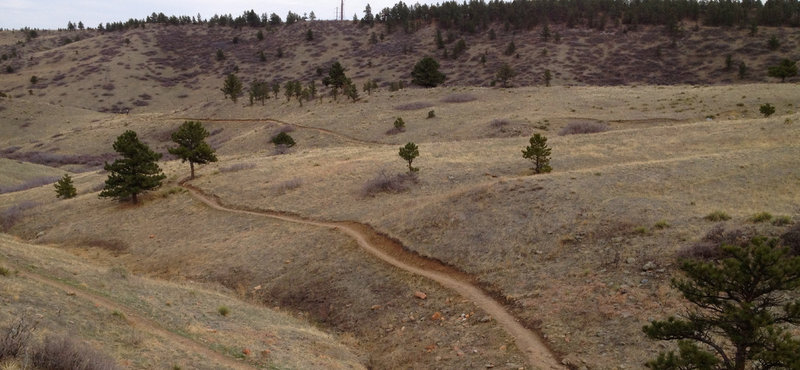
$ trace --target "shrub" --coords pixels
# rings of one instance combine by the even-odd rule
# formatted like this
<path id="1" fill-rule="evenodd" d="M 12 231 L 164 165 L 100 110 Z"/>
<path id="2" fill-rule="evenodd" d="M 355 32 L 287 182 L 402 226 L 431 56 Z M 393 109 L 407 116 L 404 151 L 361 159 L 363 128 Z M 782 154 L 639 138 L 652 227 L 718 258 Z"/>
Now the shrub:
<path id="1" fill-rule="evenodd" d="M 754 233 L 751 229 L 738 229 L 726 230 L 722 224 L 717 224 L 699 241 L 678 251 L 677 258 L 682 259 L 688 258 L 705 260 L 718 259 L 722 254 L 722 245 L 740 245 L 745 244 L 751 239 Z"/>
<path id="2" fill-rule="evenodd" d="M 291 147 L 295 145 L 296 144 L 293 138 L 285 132 L 280 132 L 271 139 L 272 143 L 276 145 L 277 146 L 283 145 L 287 147 Z"/>
<path id="3" fill-rule="evenodd" d="M 772 224 L 776 226 L 784 226 L 788 225 L 792 222 L 792 218 L 789 216 L 783 215 L 781 216 L 777 216 L 773 219 Z"/>
<path id="4" fill-rule="evenodd" d="M 277 195 L 282 195 L 291 190 L 297 189 L 302 185 L 303 181 L 299 178 L 295 178 L 288 180 L 284 181 L 277 184 L 272 187 L 273 192 Z"/>
<path id="5" fill-rule="evenodd" d="M 10 65 L 9 64 L 6 68 L 6 72 L 10 74 L 13 73 L 14 73 L 14 68 Z"/>
<path id="6" fill-rule="evenodd" d="M 794 255 L 800 255 L 800 223 L 797 223 L 794 225 L 780 237 L 783 245 L 790 249 Z"/>
<path id="7" fill-rule="evenodd" d="M 775 113 L 775 107 L 768 103 L 764 103 L 766 104 L 761 105 L 759 109 L 760 113 L 761 113 L 765 116 L 763 117 L 768 117 L 771 115 Z"/>
<path id="8" fill-rule="evenodd" d="M 31 363 L 38 368 L 56 370 L 89 369 L 105 370 L 121 368 L 109 356 L 96 350 L 85 344 L 77 341 L 68 336 L 47 336 L 39 347 L 35 349 L 31 356 Z"/>
<path id="9" fill-rule="evenodd" d="M 514 54 L 516 50 L 516 47 L 513 41 L 511 41 L 507 46 L 504 52 L 504 55 L 509 56 Z"/>
<path id="10" fill-rule="evenodd" d="M 732 218 L 728 214 L 723 211 L 713 211 L 704 217 L 706 220 L 715 222 L 722 221 L 730 220 Z"/>
<path id="11" fill-rule="evenodd" d="M 29 201 L 22 201 L 0 212 L 0 231 L 8 231 L 12 227 L 22 218 L 24 211 L 25 211 L 34 207 L 37 205 L 35 202 Z"/>
<path id="12" fill-rule="evenodd" d="M 5 277 L 9 276 L 11 272 L 10 271 L 8 268 L 1 266 L 0 267 L 0 276 L 4 276 Z"/>
<path id="13" fill-rule="evenodd" d="M 773 66 L 768 67 L 768 75 L 771 77 L 781 78 L 783 83 L 787 77 L 793 77 L 797 75 L 798 69 L 795 61 L 788 59 L 783 59 L 779 65 Z"/>
<path id="14" fill-rule="evenodd" d="M 30 78 L 30 82 L 33 86 L 34 85 L 38 82 L 38 77 L 34 75 Z"/>
<path id="15" fill-rule="evenodd" d="M 32 324 L 23 316 L 10 326 L 5 329 L 0 339 L 0 360 L 22 357 L 25 353 L 25 351 L 31 344 L 32 335 L 36 328 L 36 323 Z"/>
<path id="16" fill-rule="evenodd" d="M 603 132 L 608 130 L 608 125 L 604 123 L 600 122 L 588 121 L 581 121 L 577 122 L 570 122 L 559 131 L 558 135 L 562 136 L 566 135 L 583 134 L 587 134 Z"/>
<path id="17" fill-rule="evenodd" d="M 769 221 L 772 219 L 772 215 L 770 213 L 766 212 L 763 212 L 752 215 L 749 220 L 754 223 L 760 223 Z"/>
<path id="18" fill-rule="evenodd" d="M 222 61 L 225 60 L 225 56 L 224 52 L 220 49 L 217 49 L 216 54 L 216 58 L 218 61 Z"/>
<path id="19" fill-rule="evenodd" d="M 435 112 L 434 110 L 430 110 L 427 115 L 427 119 L 435 118 Z"/>
<path id="20" fill-rule="evenodd" d="M 0 194 L 13 192 L 25 190 L 45 185 L 51 184 L 59 180 L 59 177 L 54 177 L 49 176 L 45 177 L 40 177 L 29 180 L 27 182 L 17 185 L 10 186 L 4 187 L 0 187 Z"/>
<path id="21" fill-rule="evenodd" d="M 659 220 L 661 221 L 656 222 L 653 226 L 654 229 L 658 229 L 660 230 L 665 229 L 670 227 L 670 224 L 668 223 L 664 220 Z"/>
<path id="22" fill-rule="evenodd" d="M 257 166 L 253 163 L 237 163 L 232 165 L 220 168 L 219 171 L 223 173 L 229 172 L 233 172 L 242 170 L 255 168 Z"/>
<path id="23" fill-rule="evenodd" d="M 220 306 L 217 311 L 222 316 L 228 316 L 230 312 L 230 310 L 228 307 L 224 306 Z"/>
<path id="24" fill-rule="evenodd" d="M 415 102 L 394 106 L 395 111 L 396 110 L 416 110 L 431 107 L 435 105 L 433 104 L 428 102 L 424 102 L 420 101 L 421 102 Z"/>
<path id="25" fill-rule="evenodd" d="M 451 94 L 441 99 L 442 102 L 451 103 L 462 103 L 477 100 L 477 96 L 470 94 L 462 93 L 460 94 Z"/>
<path id="26" fill-rule="evenodd" d="M 365 183 L 361 190 L 361 195 L 365 197 L 368 196 L 373 196 L 378 193 L 397 193 L 405 191 L 409 188 L 410 184 L 419 182 L 415 172 L 402 173 L 404 174 L 389 175 L 385 170 L 381 170 L 375 178 L 371 179 Z"/>

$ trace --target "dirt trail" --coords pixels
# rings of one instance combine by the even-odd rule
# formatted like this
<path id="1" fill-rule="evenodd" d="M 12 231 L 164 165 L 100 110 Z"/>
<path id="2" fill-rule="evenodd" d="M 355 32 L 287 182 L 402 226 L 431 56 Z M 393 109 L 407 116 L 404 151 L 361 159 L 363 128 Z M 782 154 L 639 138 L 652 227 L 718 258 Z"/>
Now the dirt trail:
<path id="1" fill-rule="evenodd" d="M 217 352 L 193 340 L 169 331 L 162 327 L 157 323 L 138 314 L 135 310 L 103 297 L 71 286 L 57 280 L 22 269 L 16 268 L 20 276 L 63 291 L 82 299 L 89 301 L 98 306 L 111 311 L 115 310 L 123 313 L 126 319 L 132 326 L 156 336 L 166 338 L 166 341 L 181 347 L 189 352 L 202 354 L 209 361 L 226 368 L 237 369 L 257 369 L 245 363 Z"/>
<path id="2" fill-rule="evenodd" d="M 286 122 L 275 119 L 269 118 L 258 119 L 254 118 L 250 119 L 244 118 L 216 119 L 218 118 L 200 118 L 178 117 L 172 119 L 176 120 L 210 122 L 263 122 L 276 123 L 314 131 L 330 135 L 349 141 L 356 143 L 370 145 L 376 144 L 379 145 L 385 145 L 386 143 L 365 140 L 326 129 L 299 124 Z"/>
<path id="3" fill-rule="evenodd" d="M 497 301 L 477 286 L 471 277 L 437 261 L 426 258 L 408 251 L 398 242 L 373 230 L 370 226 L 353 222 L 329 222 L 313 220 L 280 212 L 248 209 L 237 206 L 223 204 L 218 197 L 206 193 L 198 188 L 183 182 L 181 185 L 188 189 L 193 196 L 210 207 L 217 210 L 272 218 L 290 222 L 338 230 L 350 236 L 365 250 L 383 261 L 408 272 L 428 278 L 458 293 L 471 301 L 496 320 L 504 330 L 514 337 L 518 348 L 526 355 L 529 363 L 536 369 L 563 369 L 556 357 L 538 335 L 525 327 Z"/>

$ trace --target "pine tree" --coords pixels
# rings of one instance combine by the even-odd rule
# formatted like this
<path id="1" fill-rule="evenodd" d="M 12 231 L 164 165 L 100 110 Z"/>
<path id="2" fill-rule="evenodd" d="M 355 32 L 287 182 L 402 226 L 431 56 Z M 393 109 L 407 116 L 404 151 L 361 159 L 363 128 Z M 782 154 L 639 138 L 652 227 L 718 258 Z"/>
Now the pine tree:
<path id="1" fill-rule="evenodd" d="M 424 57 L 415 65 L 411 74 L 412 76 L 412 82 L 423 87 L 434 87 L 444 82 L 446 76 L 438 70 L 439 68 L 439 63 L 431 57 Z"/>
<path id="2" fill-rule="evenodd" d="M 783 83 L 787 77 L 793 77 L 797 75 L 798 69 L 795 61 L 788 59 L 783 59 L 779 65 L 775 66 L 770 66 L 768 69 L 768 76 L 772 77 L 780 78 Z"/>
<path id="3" fill-rule="evenodd" d="M 205 138 L 209 136 L 208 131 L 204 128 L 200 122 L 192 121 L 185 121 L 171 136 L 173 142 L 179 145 L 173 148 L 168 148 L 169 153 L 176 155 L 184 162 L 188 161 L 190 163 L 191 175 L 191 179 L 195 179 L 195 171 L 194 167 L 195 163 L 200 164 L 204 164 L 217 161 L 214 151 L 205 141 Z"/>
<path id="4" fill-rule="evenodd" d="M 743 245 L 725 245 L 721 247 L 722 257 L 710 261 L 689 259 L 681 262 L 680 267 L 687 279 L 673 279 L 672 284 L 695 307 L 679 317 L 671 317 L 663 321 L 654 321 L 642 329 L 649 338 L 661 340 L 678 340 L 678 352 L 661 353 L 656 359 L 647 363 L 647 367 L 654 369 L 762 369 L 779 368 L 796 369 L 800 367 L 800 342 L 787 328 L 800 322 L 800 300 L 796 294 L 800 284 L 800 257 L 791 255 L 789 249 L 780 245 L 777 239 L 758 237 Z"/>
<path id="5" fill-rule="evenodd" d="M 62 198 L 66 199 L 75 197 L 77 194 L 76 188 L 74 186 L 72 179 L 69 174 L 64 174 L 62 178 L 54 185 L 56 190 L 57 198 Z"/>
<path id="6" fill-rule="evenodd" d="M 510 65 L 505 62 L 496 73 L 496 78 L 502 82 L 503 87 L 508 87 L 508 81 L 516 75 L 516 73 Z"/>
<path id="7" fill-rule="evenodd" d="M 525 148 L 522 152 L 523 154 L 523 158 L 529 159 L 534 162 L 534 172 L 537 174 L 550 172 L 552 169 L 549 165 L 551 150 L 547 145 L 547 138 L 544 136 L 537 133 L 532 136 L 529 141 L 530 145 Z"/>
<path id="8" fill-rule="evenodd" d="M 130 198 L 133 203 L 138 203 L 138 194 L 158 188 L 165 176 L 156 162 L 161 158 L 161 154 L 153 151 L 145 144 L 140 141 L 134 131 L 128 130 L 117 138 L 112 147 L 123 157 L 110 164 L 106 162 L 104 169 L 110 173 L 103 189 L 99 195 L 101 197 L 110 197 L 120 200 L 125 200 Z"/>
<path id="9" fill-rule="evenodd" d="M 333 90 L 331 92 L 334 97 L 334 100 L 336 100 L 338 93 L 340 89 L 344 89 L 347 85 L 351 84 L 351 80 L 345 75 L 345 70 L 343 66 L 338 62 L 334 62 L 330 68 L 327 77 L 323 78 L 323 85 L 331 88 Z"/>
<path id="10" fill-rule="evenodd" d="M 415 158 L 419 156 L 419 151 L 417 146 L 412 142 L 408 142 L 404 147 L 400 147 L 399 152 L 399 156 L 408 162 L 408 167 L 410 172 L 416 172 L 420 169 L 412 167 L 412 163 Z"/>
<path id="11" fill-rule="evenodd" d="M 241 81 L 239 79 L 235 74 L 228 74 L 225 81 L 222 90 L 226 99 L 230 96 L 231 100 L 236 104 L 238 97 L 242 95 L 243 86 Z"/>

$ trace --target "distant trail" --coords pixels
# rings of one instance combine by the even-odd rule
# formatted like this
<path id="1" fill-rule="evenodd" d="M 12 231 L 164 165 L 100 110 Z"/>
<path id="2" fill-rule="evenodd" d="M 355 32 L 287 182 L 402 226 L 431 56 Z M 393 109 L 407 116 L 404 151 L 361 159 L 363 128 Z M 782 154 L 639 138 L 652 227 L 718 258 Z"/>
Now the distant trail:
<path id="1" fill-rule="evenodd" d="M 271 118 L 255 119 L 227 119 L 205 118 L 176 117 L 178 118 L 170 118 L 176 120 L 190 120 L 195 121 L 218 122 L 269 122 L 292 126 L 300 128 L 314 131 L 338 137 L 352 142 L 370 145 L 370 144 L 385 145 L 388 143 L 386 143 L 375 141 L 371 141 L 360 139 L 333 131 L 326 129 L 294 123 L 286 122 Z"/>
<path id="2" fill-rule="evenodd" d="M 222 204 L 219 198 L 189 184 L 185 180 L 180 183 L 197 199 L 216 210 L 266 217 L 296 223 L 337 230 L 349 235 L 365 250 L 383 261 L 408 272 L 431 279 L 467 298 L 496 320 L 506 332 L 514 337 L 518 348 L 526 355 L 529 363 L 537 369 L 564 369 L 552 352 L 538 335 L 525 327 L 497 301 L 475 285 L 471 277 L 439 262 L 408 251 L 398 242 L 373 230 L 370 226 L 354 222 L 333 222 L 317 221 L 290 214 L 272 211 L 247 209 L 243 207 Z"/>
<path id="3" fill-rule="evenodd" d="M 256 368 L 215 351 L 198 342 L 165 329 L 155 322 L 140 315 L 132 309 L 109 299 L 69 285 L 54 279 L 29 271 L 17 268 L 19 275 L 45 285 L 67 292 L 108 310 L 115 310 L 121 312 L 125 315 L 125 319 L 139 329 L 160 337 L 166 338 L 168 342 L 175 344 L 191 352 L 202 354 L 210 361 L 227 368 L 247 370 L 251 370 Z"/>

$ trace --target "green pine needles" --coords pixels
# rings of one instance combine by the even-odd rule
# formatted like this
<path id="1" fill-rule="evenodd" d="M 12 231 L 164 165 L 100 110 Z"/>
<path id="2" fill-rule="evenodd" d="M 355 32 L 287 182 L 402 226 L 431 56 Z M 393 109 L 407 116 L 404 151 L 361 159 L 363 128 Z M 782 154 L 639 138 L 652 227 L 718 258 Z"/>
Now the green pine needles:
<path id="1" fill-rule="evenodd" d="M 190 163 L 191 175 L 192 180 L 195 176 L 194 164 L 204 164 L 217 161 L 214 151 L 205 141 L 205 138 L 209 136 L 208 131 L 204 128 L 200 122 L 192 121 L 185 121 L 171 136 L 173 142 L 179 145 L 173 148 L 168 149 L 169 153 L 178 156 L 184 162 L 188 161 Z"/>
<path id="2" fill-rule="evenodd" d="M 67 199 L 75 197 L 77 194 L 76 188 L 75 188 L 71 177 L 69 174 L 65 174 L 62 178 L 56 182 L 55 187 L 56 193 L 58 198 L 62 198 Z"/>
<path id="3" fill-rule="evenodd" d="M 685 274 L 686 279 L 674 279 L 671 284 L 694 306 L 679 317 L 671 317 L 663 321 L 654 321 L 642 329 L 649 338 L 663 340 L 678 340 L 678 354 L 673 351 L 663 353 L 645 365 L 652 369 L 741 369 L 800 368 L 800 341 L 793 335 L 788 326 L 800 323 L 800 299 L 796 293 L 800 283 L 800 257 L 791 255 L 789 249 L 780 245 L 777 239 L 759 237 L 742 246 L 721 246 L 723 258 L 708 261 L 691 259 L 682 261 L 680 268 Z"/>
<path id="4" fill-rule="evenodd" d="M 536 174 L 551 172 L 552 169 L 549 164 L 551 149 L 547 145 L 547 137 L 537 133 L 532 136 L 529 141 L 531 144 L 522 150 L 523 158 L 529 159 L 535 164 L 533 169 Z"/>
<path id="5" fill-rule="evenodd" d="M 120 200 L 130 200 L 134 203 L 138 203 L 138 194 L 158 188 L 166 177 L 156 163 L 162 155 L 153 151 L 145 144 L 140 141 L 134 131 L 128 130 L 117 138 L 112 147 L 123 157 L 110 164 L 106 162 L 104 169 L 110 173 L 103 189 L 99 195 L 101 197 L 109 197 Z"/>

